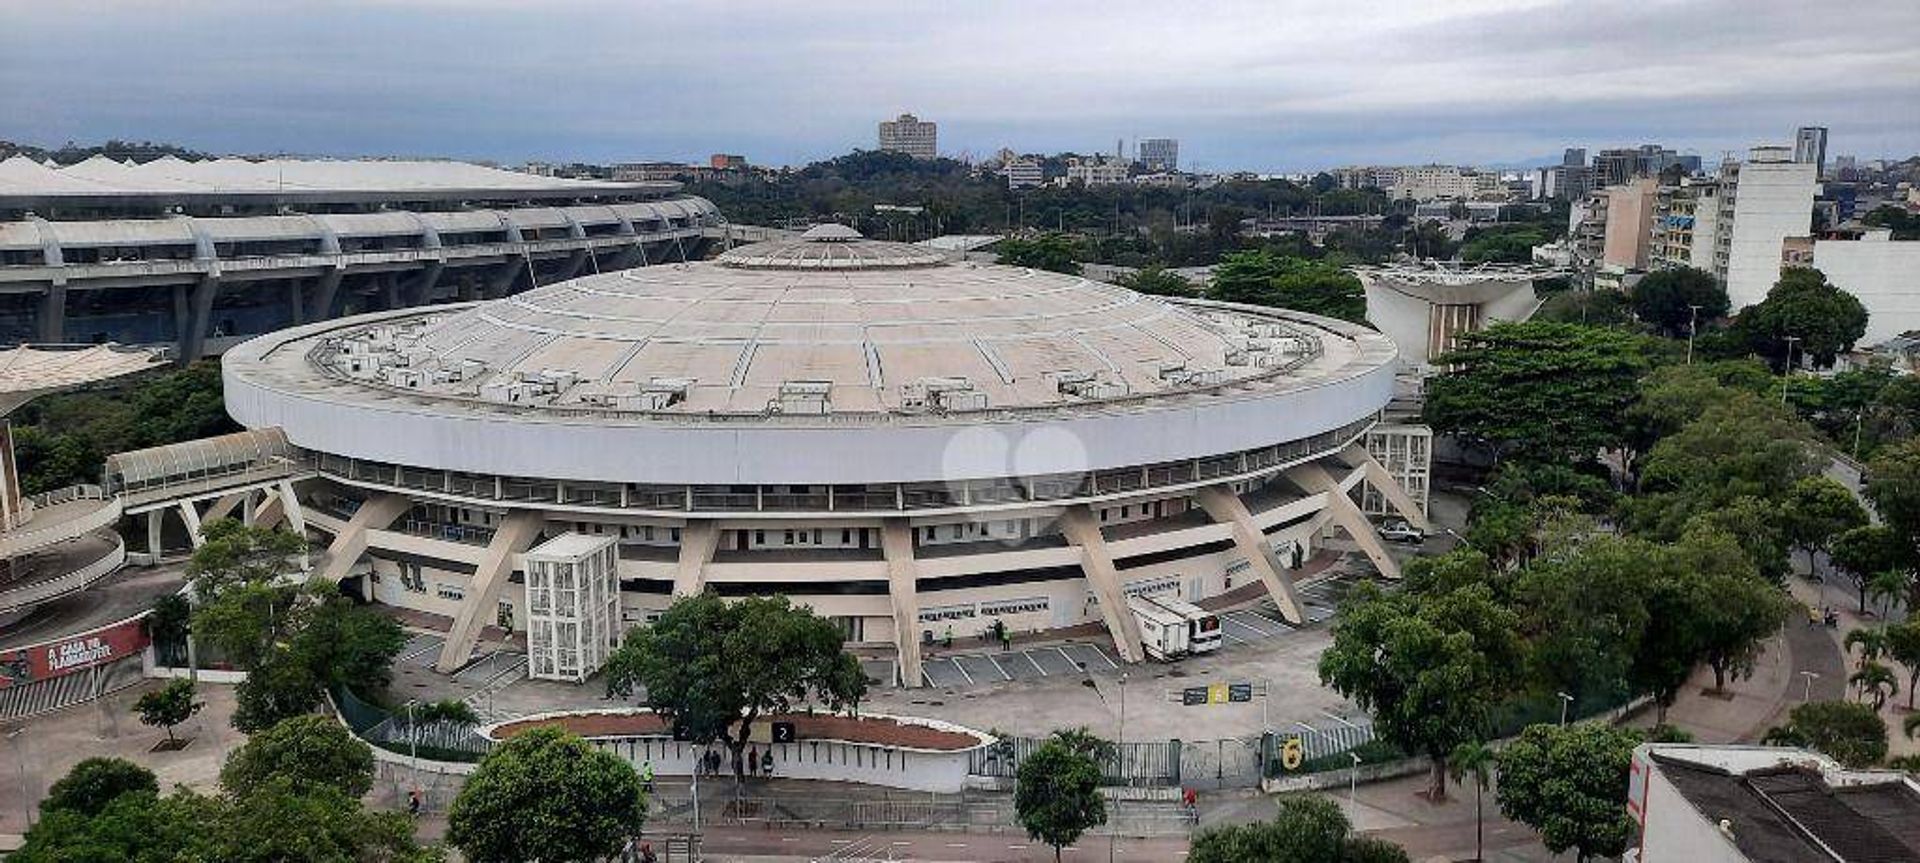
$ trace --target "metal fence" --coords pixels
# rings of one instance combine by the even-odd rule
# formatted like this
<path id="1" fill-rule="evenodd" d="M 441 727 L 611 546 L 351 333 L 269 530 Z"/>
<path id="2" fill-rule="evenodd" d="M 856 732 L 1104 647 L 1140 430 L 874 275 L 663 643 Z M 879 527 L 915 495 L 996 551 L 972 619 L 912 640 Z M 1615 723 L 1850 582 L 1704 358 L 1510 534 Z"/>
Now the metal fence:
<path id="1" fill-rule="evenodd" d="M 476 724 L 446 720 L 410 722 L 405 712 L 392 712 L 364 701 L 343 689 L 333 693 L 340 714 L 355 733 L 371 745 L 403 754 L 418 751 L 422 756 L 440 760 L 473 761 L 490 751 L 494 743 L 478 733 Z"/>
<path id="2" fill-rule="evenodd" d="M 1275 729 L 1265 734 L 1205 740 L 1170 740 L 1162 742 L 1131 742 L 1115 745 L 1101 763 L 1104 784 L 1111 786 L 1220 788 L 1257 786 L 1263 776 L 1287 772 L 1288 748 L 1298 748 L 1298 764 L 1343 753 L 1376 739 L 1371 719 L 1335 719 L 1320 726 L 1301 723 L 1287 729 Z M 971 775 L 1009 781 L 1017 777 L 1019 764 L 1048 739 L 1044 738 L 1003 737 L 992 745 L 970 754 L 969 771 Z"/>

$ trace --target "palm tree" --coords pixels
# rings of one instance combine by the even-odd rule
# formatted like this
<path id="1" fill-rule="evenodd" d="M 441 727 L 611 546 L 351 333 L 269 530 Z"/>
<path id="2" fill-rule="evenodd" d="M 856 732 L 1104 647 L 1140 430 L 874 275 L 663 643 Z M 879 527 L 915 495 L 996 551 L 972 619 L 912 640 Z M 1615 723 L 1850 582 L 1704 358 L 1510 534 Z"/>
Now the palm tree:
<path id="1" fill-rule="evenodd" d="M 1920 713 L 1915 713 L 1905 717 L 1902 725 L 1904 734 L 1910 739 L 1914 739 L 1920 735 Z"/>
<path id="2" fill-rule="evenodd" d="M 1868 663 L 1877 660 L 1886 653 L 1888 646 L 1888 637 L 1884 627 L 1858 629 L 1848 633 L 1843 640 L 1843 645 L 1850 651 L 1857 647 L 1860 652 L 1859 666 L 1863 667 Z"/>
<path id="3" fill-rule="evenodd" d="M 1483 860 L 1483 830 L 1482 797 L 1489 783 L 1496 760 L 1496 752 L 1482 740 L 1460 744 L 1453 749 L 1448 760 L 1448 770 L 1456 784 L 1462 782 L 1464 777 L 1471 775 L 1475 784 L 1476 840 L 1475 862 Z"/>
<path id="4" fill-rule="evenodd" d="M 1877 662 L 1867 662 L 1862 665 L 1859 670 L 1849 677 L 1849 683 L 1859 687 L 1861 699 L 1872 698 L 1874 710 L 1878 711 L 1883 707 L 1888 698 L 1897 693 L 1899 689 L 1897 679 L 1891 669 Z"/>
<path id="5" fill-rule="evenodd" d="M 1887 656 L 1906 667 L 1908 672 L 1907 709 L 1912 711 L 1915 706 L 1915 690 L 1920 688 L 1920 616 L 1909 613 L 1908 619 L 1900 623 L 1890 625 L 1887 629 Z"/>
<path id="6" fill-rule="evenodd" d="M 1882 617 L 1891 619 L 1894 604 L 1909 591 L 1910 581 L 1906 573 L 1897 569 L 1890 569 L 1872 576 L 1866 588 L 1868 595 L 1874 597 L 1882 608 Z"/>

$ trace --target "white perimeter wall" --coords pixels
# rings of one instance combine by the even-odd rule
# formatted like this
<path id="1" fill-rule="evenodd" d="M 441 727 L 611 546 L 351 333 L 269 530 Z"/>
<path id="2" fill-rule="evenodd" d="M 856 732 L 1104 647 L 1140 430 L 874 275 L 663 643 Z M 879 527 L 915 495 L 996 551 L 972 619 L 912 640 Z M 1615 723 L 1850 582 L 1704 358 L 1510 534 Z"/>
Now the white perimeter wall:
<path id="1" fill-rule="evenodd" d="M 1870 346 L 1908 331 L 1920 330 L 1920 241 L 1893 241 L 1887 232 L 1876 232 L 1860 240 L 1815 241 L 1813 264 L 1836 286 L 1858 297 L 1870 314 L 1866 335 L 1859 344 Z"/>

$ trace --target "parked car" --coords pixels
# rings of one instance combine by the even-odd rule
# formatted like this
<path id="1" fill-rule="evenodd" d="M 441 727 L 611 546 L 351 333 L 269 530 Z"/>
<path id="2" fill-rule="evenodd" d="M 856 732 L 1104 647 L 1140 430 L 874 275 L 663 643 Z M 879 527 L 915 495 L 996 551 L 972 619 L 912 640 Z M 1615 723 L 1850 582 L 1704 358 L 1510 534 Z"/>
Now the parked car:
<path id="1" fill-rule="evenodd" d="M 1425 533 L 1402 520 L 1397 520 L 1383 523 L 1379 529 L 1381 537 L 1389 541 L 1411 544 L 1418 544 L 1423 543 L 1426 537 Z"/>

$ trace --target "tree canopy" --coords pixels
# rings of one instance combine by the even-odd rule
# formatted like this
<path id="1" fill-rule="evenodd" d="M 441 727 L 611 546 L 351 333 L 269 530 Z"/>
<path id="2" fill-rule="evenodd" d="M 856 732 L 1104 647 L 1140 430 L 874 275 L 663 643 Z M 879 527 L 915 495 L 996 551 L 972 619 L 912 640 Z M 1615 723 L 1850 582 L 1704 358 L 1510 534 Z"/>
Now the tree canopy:
<path id="1" fill-rule="evenodd" d="M 246 794 L 279 781 L 332 788 L 353 799 L 363 796 L 373 787 L 374 759 L 370 747 L 352 735 L 342 723 L 321 715 L 303 715 L 286 719 L 253 736 L 227 760 L 220 773 L 221 784 L 235 794 Z"/>
<path id="2" fill-rule="evenodd" d="M 605 665 L 608 696 L 631 697 L 637 687 L 644 689 L 647 706 L 670 718 L 685 737 L 701 745 L 723 740 L 733 752 L 736 777 L 742 772 L 739 757 L 755 720 L 811 701 L 834 711 L 857 705 L 866 694 L 867 680 L 856 659 L 844 650 L 844 636 L 838 627 L 807 609 L 794 607 L 786 596 L 750 597 L 729 601 L 709 593 L 677 600 L 652 624 L 633 629 Z"/>
<path id="3" fill-rule="evenodd" d="M 1351 835 L 1351 822 L 1333 801 L 1317 795 L 1291 795 L 1278 798 L 1278 811 L 1273 820 L 1208 828 L 1194 834 L 1187 860 L 1191 863 L 1240 863 L 1254 860 L 1263 863 L 1405 863 L 1410 859 L 1402 848 L 1380 840 Z"/>
<path id="4" fill-rule="evenodd" d="M 39 806 L 42 813 L 64 810 L 87 816 L 96 816 L 112 801 L 124 794 L 140 792 L 158 794 L 157 779 L 151 771 L 124 759 L 112 757 L 90 757 L 79 762 L 63 777 L 53 783 Z"/>
<path id="5" fill-rule="evenodd" d="M 1615 857 L 1624 852 L 1635 835 L 1635 824 L 1626 808 L 1631 752 L 1643 739 L 1638 731 L 1590 721 L 1566 726 L 1530 725 L 1500 753 L 1496 797 L 1505 815 L 1537 830 L 1547 848 L 1556 854 L 1572 849 L 1582 862 L 1598 857 Z"/>
<path id="6" fill-rule="evenodd" d="M 1855 702 L 1829 701 L 1800 704 L 1790 710 L 1788 724 L 1768 730 L 1763 743 L 1804 747 L 1817 750 L 1850 767 L 1859 768 L 1875 765 L 1885 758 L 1888 750 L 1887 725 L 1873 707 Z"/>
<path id="7" fill-rule="evenodd" d="M 1080 729 L 1072 732 L 1058 732 L 1023 759 L 1017 772 L 1014 802 L 1016 817 L 1029 837 L 1053 847 L 1057 861 L 1064 847 L 1072 844 L 1087 830 L 1107 822 L 1104 798 L 1099 792 L 1102 776 L 1098 758 L 1109 744 Z"/>
<path id="8" fill-rule="evenodd" d="M 1620 418 L 1635 399 L 1637 382 L 1646 367 L 1633 336 L 1575 324 L 1531 323 L 1497 323 L 1482 331 L 1460 335 L 1455 349 L 1435 361 L 1446 370 L 1428 381 L 1425 413 L 1435 431 L 1488 447 L 1499 457 L 1514 455 L 1547 462 L 1586 461 L 1601 449 L 1624 443 Z"/>
<path id="9" fill-rule="evenodd" d="M 1819 368 L 1832 365 L 1837 355 L 1847 350 L 1865 334 L 1869 312 L 1856 297 L 1832 285 L 1820 271 L 1803 267 L 1788 267 L 1763 301 L 1740 312 L 1732 328 L 1749 350 L 1769 359 L 1777 368 L 1785 368 L 1789 336 L 1797 340 L 1793 347 L 1795 362 L 1804 356 Z"/>
<path id="10" fill-rule="evenodd" d="M 1364 290 L 1357 277 L 1331 264 L 1256 250 L 1227 255 L 1214 269 L 1207 293 L 1210 298 L 1229 302 L 1285 308 L 1360 323 L 1365 323 L 1366 305 Z"/>
<path id="11" fill-rule="evenodd" d="M 1677 337 L 1687 336 L 1693 324 L 1707 324 L 1727 314 L 1730 307 L 1730 299 L 1725 289 L 1711 273 L 1690 267 L 1654 271 L 1643 278 L 1632 288 L 1631 301 L 1635 315 L 1644 323 L 1665 335 Z"/>
<path id="12" fill-rule="evenodd" d="M 1199 288 L 1186 278 L 1155 263 L 1130 273 L 1122 274 L 1114 279 L 1115 284 L 1149 295 L 1176 297 L 1195 297 L 1199 295 Z"/>
<path id="13" fill-rule="evenodd" d="M 1010 237 L 1000 240 L 997 246 L 999 252 L 998 263 L 1002 264 L 1074 275 L 1082 273 L 1082 266 L 1075 260 L 1073 242 L 1063 234 L 1047 233 L 1031 238 Z"/>
<path id="14" fill-rule="evenodd" d="M 640 777 L 628 762 L 575 736 L 554 728 L 538 728 L 514 735 L 488 753 L 462 787 L 450 809 L 447 838 L 471 863 L 563 863 L 593 861 L 613 856 L 630 837 L 639 835 L 647 808 Z"/>
<path id="15" fill-rule="evenodd" d="M 194 683 L 188 679 L 173 679 L 159 689 L 142 694 L 136 702 L 134 709 L 143 724 L 165 729 L 169 743 L 174 742 L 173 727 L 189 719 L 204 705 L 194 700 Z"/>
<path id="16" fill-rule="evenodd" d="M 1497 602 L 1487 585 L 1475 584 L 1436 594 L 1387 593 L 1363 582 L 1345 599 L 1333 628 L 1333 642 L 1319 660 L 1320 681 L 1372 713 L 1379 736 L 1407 751 L 1429 755 L 1434 761 L 1430 792 L 1436 799 L 1445 795 L 1447 756 L 1461 743 L 1485 737 L 1490 708 L 1519 683 L 1511 671 L 1523 663 L 1515 612 Z"/>

